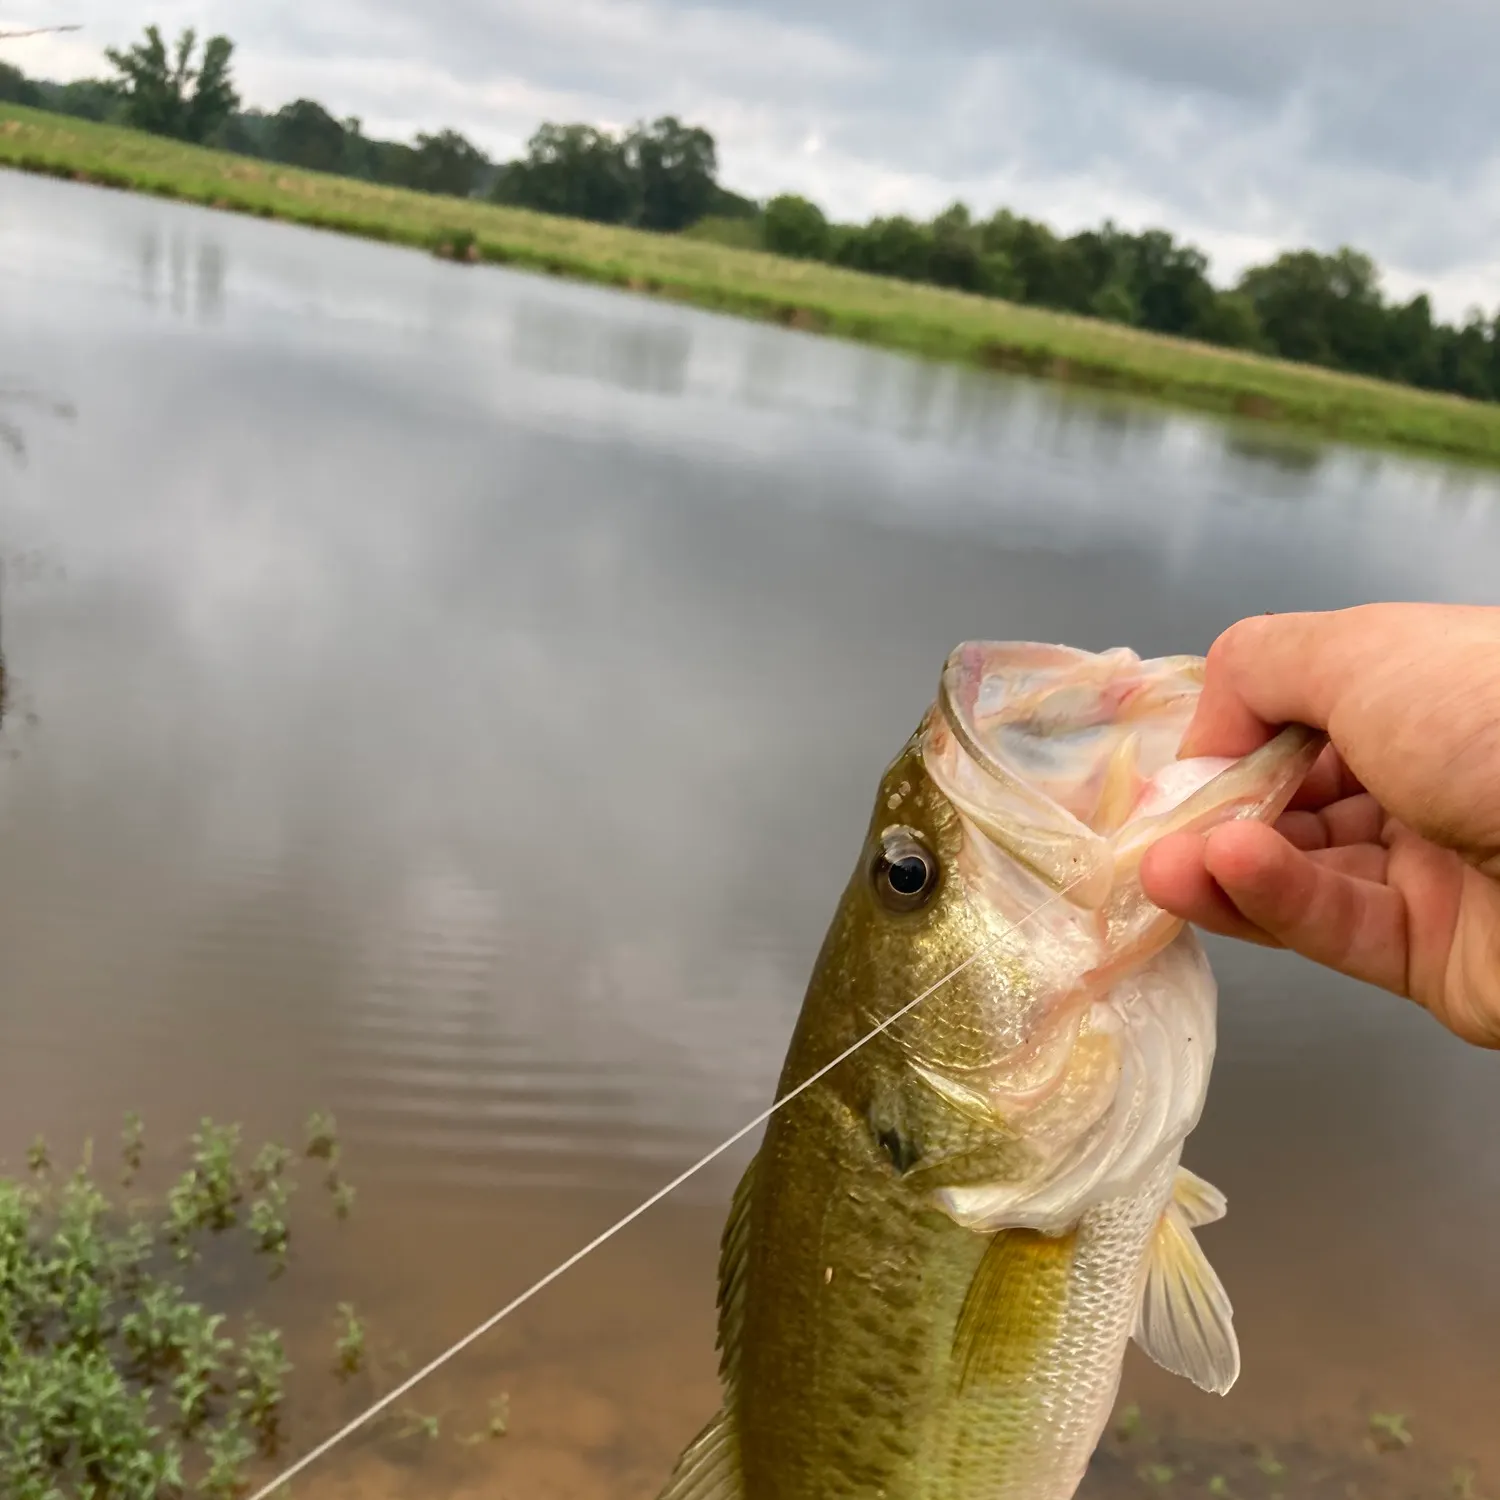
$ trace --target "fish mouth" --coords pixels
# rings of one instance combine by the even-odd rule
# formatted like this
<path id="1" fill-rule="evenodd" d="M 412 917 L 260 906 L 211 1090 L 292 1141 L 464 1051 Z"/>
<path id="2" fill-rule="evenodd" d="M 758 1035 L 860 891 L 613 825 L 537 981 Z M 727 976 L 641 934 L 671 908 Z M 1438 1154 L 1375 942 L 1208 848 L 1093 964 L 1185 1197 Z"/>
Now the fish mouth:
<path id="1" fill-rule="evenodd" d="M 1279 810 L 1316 755 L 1322 739 L 1294 726 L 1244 760 L 1177 761 L 1177 751 L 1201 693 L 1205 661 L 1196 655 L 1144 659 L 1126 647 L 1095 653 L 1065 646 L 1018 642 L 965 642 L 948 656 L 923 742 L 924 762 L 942 792 L 990 842 L 1078 906 L 1096 910 L 1155 838 L 1178 827 L 1201 827 L 1226 817 L 1264 816 Z"/>

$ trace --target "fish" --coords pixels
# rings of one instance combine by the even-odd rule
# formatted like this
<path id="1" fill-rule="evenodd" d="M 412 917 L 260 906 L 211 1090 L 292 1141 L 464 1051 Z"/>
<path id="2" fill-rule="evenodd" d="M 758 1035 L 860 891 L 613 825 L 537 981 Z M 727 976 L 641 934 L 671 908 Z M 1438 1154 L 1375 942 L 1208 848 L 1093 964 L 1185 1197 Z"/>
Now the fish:
<path id="1" fill-rule="evenodd" d="M 1075 1493 L 1112 1411 L 1130 1339 L 1158 1364 L 1210 1392 L 1227 1393 L 1241 1369 L 1231 1303 L 1197 1236 L 1226 1213 L 1225 1195 L 1180 1162 L 1204 1105 L 1216 1043 L 1216 981 L 1192 928 L 1150 903 L 1139 883 L 1141 855 L 1165 833 L 1281 814 L 1319 753 L 1324 737 L 1295 724 L 1241 760 L 1176 758 L 1203 682 L 1205 659 L 1021 642 L 963 643 L 946 659 L 935 698 L 881 780 L 863 843 L 814 965 L 761 1142 L 734 1194 L 719 1247 L 717 1343 L 723 1406 L 680 1456 L 659 1500 L 1066 1500 Z"/>

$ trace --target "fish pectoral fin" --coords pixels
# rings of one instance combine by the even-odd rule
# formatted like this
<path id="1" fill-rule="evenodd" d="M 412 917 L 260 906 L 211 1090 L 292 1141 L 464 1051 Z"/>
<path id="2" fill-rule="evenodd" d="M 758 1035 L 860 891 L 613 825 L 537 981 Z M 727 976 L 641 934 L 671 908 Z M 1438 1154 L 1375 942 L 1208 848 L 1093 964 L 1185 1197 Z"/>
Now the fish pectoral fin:
<path id="1" fill-rule="evenodd" d="M 1159 1221 L 1150 1249 L 1146 1281 L 1134 1331 L 1135 1341 L 1147 1355 L 1167 1371 L 1184 1377 L 1206 1391 L 1226 1394 L 1239 1376 L 1240 1358 L 1229 1297 L 1193 1234 L 1187 1210 L 1173 1199 Z"/>
<path id="2" fill-rule="evenodd" d="M 1188 1227 L 1195 1229 L 1222 1219 L 1227 1211 L 1227 1200 L 1221 1191 L 1186 1168 L 1179 1166 L 1174 1180 L 1173 1201 L 1181 1210 Z"/>
<path id="3" fill-rule="evenodd" d="M 1012 1229 L 994 1235 L 970 1285 L 954 1334 L 954 1361 L 960 1391 L 979 1386 L 1020 1385 L 1033 1376 L 1056 1341 L 1066 1308 L 1069 1279 L 1076 1247 L 1076 1232 L 1052 1237 L 1027 1229 Z"/>
<path id="4" fill-rule="evenodd" d="M 745 1500 L 745 1483 L 741 1466 L 738 1424 L 732 1412 L 724 1408 L 684 1451 L 658 1500 Z"/>

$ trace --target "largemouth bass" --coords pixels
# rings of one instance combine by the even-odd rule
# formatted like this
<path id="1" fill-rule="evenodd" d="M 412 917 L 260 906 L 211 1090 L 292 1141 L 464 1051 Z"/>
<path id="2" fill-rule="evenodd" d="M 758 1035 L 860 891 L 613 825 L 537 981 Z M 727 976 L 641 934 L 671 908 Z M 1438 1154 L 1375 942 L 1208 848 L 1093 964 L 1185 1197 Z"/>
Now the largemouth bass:
<path id="1" fill-rule="evenodd" d="M 881 781 L 866 839 L 815 965 L 776 1095 L 788 1095 L 882 1022 L 890 1025 L 776 1112 L 734 1198 L 721 1243 L 719 1307 L 723 1409 L 680 1458 L 662 1500 L 1069 1500 L 1110 1415 L 1129 1338 L 1160 1364 L 1210 1391 L 1227 1392 L 1240 1370 L 1230 1303 L 1194 1232 L 1225 1213 L 1223 1195 L 1179 1165 L 1183 1144 L 1202 1112 L 1215 1046 L 1216 984 L 1193 932 L 1146 900 L 1137 878 L 1141 854 L 1165 832 L 1280 814 L 1318 753 L 1322 739 L 1295 726 L 1240 762 L 1174 759 L 1202 682 L 1201 658 L 1142 659 L 1125 648 L 1099 653 L 1033 644 L 968 643 L 948 658 L 937 699 Z"/>

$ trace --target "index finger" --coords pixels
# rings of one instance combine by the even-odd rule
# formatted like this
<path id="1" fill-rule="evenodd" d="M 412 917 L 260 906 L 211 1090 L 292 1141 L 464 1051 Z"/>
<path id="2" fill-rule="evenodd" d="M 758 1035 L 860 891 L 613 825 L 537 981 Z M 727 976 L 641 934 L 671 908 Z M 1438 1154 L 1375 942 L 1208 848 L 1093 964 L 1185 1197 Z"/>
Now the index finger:
<path id="1" fill-rule="evenodd" d="M 1179 756 L 1242 756 L 1269 740 L 1280 726 L 1295 722 L 1326 731 L 1339 695 L 1352 676 L 1380 645 L 1369 611 L 1390 606 L 1363 606 L 1340 611 L 1255 616 L 1243 619 L 1223 632 L 1210 648 L 1204 684 L 1193 719 L 1179 749 Z"/>

